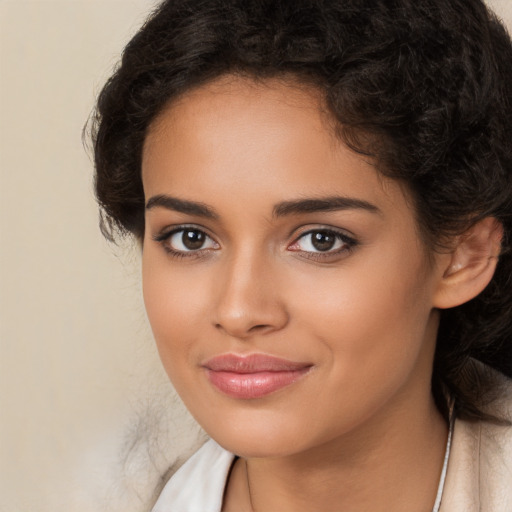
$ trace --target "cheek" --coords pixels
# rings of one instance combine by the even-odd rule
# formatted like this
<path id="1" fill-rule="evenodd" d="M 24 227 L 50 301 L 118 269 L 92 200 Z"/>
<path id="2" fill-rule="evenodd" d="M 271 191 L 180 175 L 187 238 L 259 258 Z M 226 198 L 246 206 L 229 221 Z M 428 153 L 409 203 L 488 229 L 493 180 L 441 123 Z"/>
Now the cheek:
<path id="1" fill-rule="evenodd" d="M 422 273 L 422 265 L 393 265 L 381 260 L 380 264 L 354 265 L 348 264 L 344 267 L 336 270 L 322 269 L 313 273 L 297 273 L 294 279 L 290 280 L 290 301 L 298 313 L 292 316 L 300 321 L 314 324 L 325 333 L 336 333 L 350 337 L 360 335 L 364 337 L 368 330 L 374 328 L 380 329 L 378 338 L 398 328 L 414 325 L 418 316 L 424 316 L 429 310 L 427 295 L 429 288 L 428 283 L 418 276 Z"/>
<path id="2" fill-rule="evenodd" d="M 204 320 L 204 309 L 208 301 L 208 295 L 204 280 L 195 272 L 173 271 L 172 267 L 166 257 L 148 251 L 143 256 L 143 292 L 145 305 L 148 317 L 163 365 L 170 377 L 187 366 L 182 363 L 190 361 L 190 350 L 194 345 L 194 340 L 201 338 Z"/>
<path id="3" fill-rule="evenodd" d="M 298 323 L 298 330 L 308 333 L 322 344 L 332 363 L 334 374 L 349 381 L 363 383 L 381 379 L 391 373 L 397 377 L 406 375 L 414 365 L 424 343 L 431 310 L 429 303 L 430 283 L 424 276 L 423 258 L 411 256 L 409 260 L 396 264 L 397 254 L 387 255 L 383 254 L 378 262 L 370 261 L 366 264 L 351 267 L 349 263 L 343 268 L 331 273 L 327 272 L 308 277 L 305 273 L 297 279 L 290 295 L 294 309 L 290 314 Z"/>
<path id="4" fill-rule="evenodd" d="M 428 357 L 424 358 L 430 349 L 426 350 L 426 334 L 430 311 L 422 305 L 421 288 L 394 284 L 392 278 L 384 286 L 376 286 L 366 273 L 354 280 L 350 279 L 335 285 L 327 280 L 323 289 L 309 294 L 309 300 L 300 304 L 296 303 L 297 330 L 315 343 L 321 359 L 321 376 L 307 405 L 308 413 L 313 417 L 329 416 L 327 436 L 335 436 L 340 430 L 349 431 L 377 411 L 410 382 L 417 377 L 426 375 Z"/>

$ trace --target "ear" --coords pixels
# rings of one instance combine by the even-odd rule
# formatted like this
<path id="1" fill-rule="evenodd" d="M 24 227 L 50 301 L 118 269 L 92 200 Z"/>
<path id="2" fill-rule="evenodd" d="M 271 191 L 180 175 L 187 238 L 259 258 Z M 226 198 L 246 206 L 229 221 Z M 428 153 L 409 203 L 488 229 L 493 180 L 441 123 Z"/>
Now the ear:
<path id="1" fill-rule="evenodd" d="M 485 289 L 493 277 L 498 260 L 503 234 L 503 225 L 493 217 L 486 217 L 457 238 L 454 249 L 444 261 L 443 273 L 434 297 L 434 307 L 445 309 L 460 305 L 472 299 Z"/>

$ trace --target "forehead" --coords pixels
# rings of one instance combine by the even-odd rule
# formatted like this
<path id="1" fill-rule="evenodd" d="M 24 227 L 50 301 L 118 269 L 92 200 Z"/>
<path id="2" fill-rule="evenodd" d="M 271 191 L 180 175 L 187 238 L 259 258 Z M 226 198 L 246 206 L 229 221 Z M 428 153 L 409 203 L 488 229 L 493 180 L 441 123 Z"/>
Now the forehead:
<path id="1" fill-rule="evenodd" d="M 284 75 L 272 78 L 258 78 L 233 74 L 226 74 L 199 86 L 194 87 L 171 101 L 162 110 L 150 127 L 149 134 L 163 125 L 170 116 L 190 111 L 215 112 L 219 105 L 225 106 L 225 100 L 227 99 L 233 110 L 251 106 L 255 109 L 265 110 L 269 103 L 280 104 L 302 110 L 311 110 L 316 115 L 323 113 L 323 120 L 330 122 L 332 118 L 325 105 L 325 94 L 319 87 L 299 81 L 297 77 L 289 75 Z"/>
<path id="2" fill-rule="evenodd" d="M 150 127 L 144 147 L 142 168 L 146 199 L 151 195 L 165 193 L 187 197 L 193 192 L 195 199 L 210 203 L 220 197 L 234 200 L 241 195 L 264 196 L 269 203 L 303 196 L 355 195 L 369 202 L 404 202 L 404 194 L 398 183 L 383 176 L 377 171 L 373 161 L 350 150 L 336 137 L 334 120 L 325 107 L 322 93 L 314 87 L 301 85 L 289 80 L 275 79 L 255 82 L 251 79 L 227 76 L 187 93 L 164 110 Z"/>
<path id="3" fill-rule="evenodd" d="M 227 75 L 186 93 L 170 103 L 157 117 L 150 126 L 144 145 L 143 164 L 155 156 L 155 147 L 164 142 L 170 152 L 174 150 L 215 150 L 221 138 L 225 145 L 232 143 L 230 154 L 234 156 L 237 148 L 236 143 L 243 140 L 243 149 L 246 155 L 252 148 L 264 146 L 269 155 L 278 142 L 282 145 L 287 135 L 310 137 L 312 132 L 321 133 L 325 142 L 335 144 L 334 127 L 335 123 L 331 114 L 324 108 L 323 95 L 320 90 L 288 79 L 278 79 L 256 80 L 231 75 Z M 294 123 L 296 129 L 291 132 L 290 127 Z"/>

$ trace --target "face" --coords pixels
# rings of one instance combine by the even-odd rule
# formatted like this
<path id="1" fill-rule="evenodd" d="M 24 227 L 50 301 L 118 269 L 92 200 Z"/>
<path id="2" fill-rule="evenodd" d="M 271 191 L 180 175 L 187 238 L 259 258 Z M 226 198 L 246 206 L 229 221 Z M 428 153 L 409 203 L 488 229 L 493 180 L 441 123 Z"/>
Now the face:
<path id="1" fill-rule="evenodd" d="M 411 413 L 428 399 L 437 321 L 432 305 L 439 273 L 419 238 L 412 205 L 400 184 L 383 177 L 368 160 L 346 148 L 335 136 L 317 91 L 275 80 L 257 84 L 245 79 L 224 78 L 187 94 L 158 117 L 148 133 L 143 153 L 143 180 L 146 199 L 146 232 L 143 247 L 143 288 L 147 311 L 163 364 L 180 396 L 196 419 L 213 438 L 232 452 L 247 456 L 285 455 L 302 451 L 348 436 L 401 410 Z"/>

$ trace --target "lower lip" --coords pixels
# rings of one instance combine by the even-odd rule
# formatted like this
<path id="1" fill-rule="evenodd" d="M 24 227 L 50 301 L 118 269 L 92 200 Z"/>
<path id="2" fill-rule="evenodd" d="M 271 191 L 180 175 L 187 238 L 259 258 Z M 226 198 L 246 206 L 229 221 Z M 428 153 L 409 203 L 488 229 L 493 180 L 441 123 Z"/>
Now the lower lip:
<path id="1" fill-rule="evenodd" d="M 254 399 L 263 397 L 292 384 L 309 372 L 310 366 L 302 369 L 296 370 L 271 372 L 239 373 L 207 370 L 207 374 L 210 381 L 219 391 L 231 397 L 241 399 Z"/>

